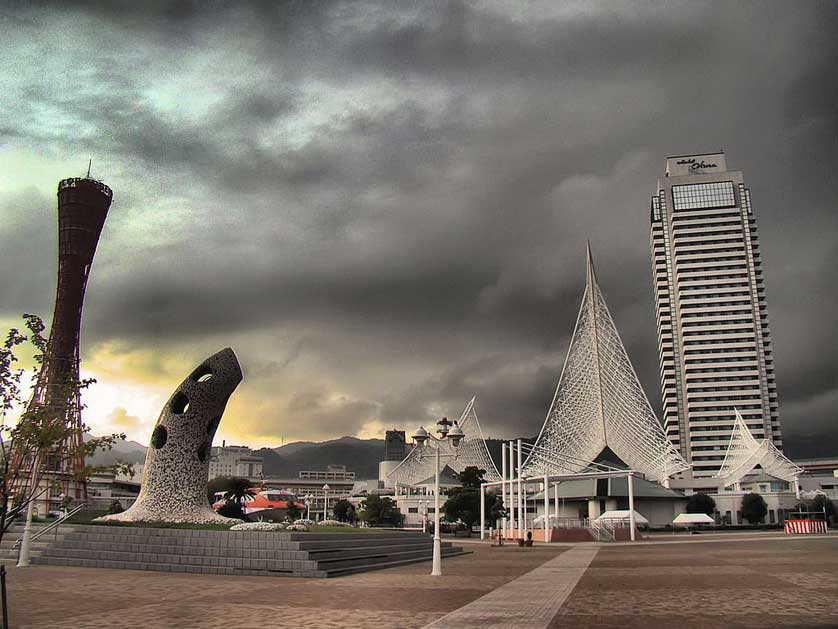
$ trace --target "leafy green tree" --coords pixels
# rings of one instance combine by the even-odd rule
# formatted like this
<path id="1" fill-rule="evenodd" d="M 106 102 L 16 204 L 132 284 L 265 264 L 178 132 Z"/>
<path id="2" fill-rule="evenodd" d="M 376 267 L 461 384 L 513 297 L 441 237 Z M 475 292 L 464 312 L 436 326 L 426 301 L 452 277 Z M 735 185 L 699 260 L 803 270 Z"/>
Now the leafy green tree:
<path id="1" fill-rule="evenodd" d="M 285 501 L 286 503 L 286 518 L 292 522 L 300 518 L 301 513 L 301 509 L 297 505 L 296 501 L 290 498 Z"/>
<path id="2" fill-rule="evenodd" d="M 503 497 L 499 494 L 493 494 L 491 500 L 491 504 L 488 510 L 491 520 L 496 526 L 499 521 L 507 517 L 507 510 L 504 504 Z"/>
<path id="3" fill-rule="evenodd" d="M 252 484 L 249 479 L 241 477 L 218 477 L 208 483 L 208 498 L 212 504 L 215 499 L 214 493 L 219 492 L 224 492 L 224 504 L 216 511 L 221 515 L 231 518 L 246 519 L 246 514 L 244 510 L 244 505 L 248 497 L 255 495 L 255 493 L 251 488 Z"/>
<path id="4" fill-rule="evenodd" d="M 249 479 L 242 477 L 219 476 L 209 481 L 207 485 L 207 497 L 211 505 L 217 501 L 215 493 L 224 492 L 224 498 L 229 500 L 232 496 L 237 502 L 245 501 L 247 496 L 255 495 L 251 489 L 252 483 Z"/>
<path id="5" fill-rule="evenodd" d="M 362 520 L 371 526 L 400 526 L 403 519 L 402 515 L 392 499 L 374 494 L 364 499 L 360 504 L 361 508 L 360 516 Z"/>
<path id="6" fill-rule="evenodd" d="M 830 522 L 834 520 L 835 516 L 835 504 L 827 497 L 822 495 L 818 495 L 812 500 L 811 510 L 822 514 L 825 512 L 826 516 L 826 520 Z"/>
<path id="7" fill-rule="evenodd" d="M 715 512 L 716 506 L 715 500 L 709 495 L 702 493 L 696 493 L 689 497 L 686 507 L 687 513 L 703 513 L 709 516 L 713 516 Z"/>
<path id="8" fill-rule="evenodd" d="M 124 433 L 83 439 L 81 443 L 75 444 L 78 426 L 67 425 L 65 415 L 52 413 L 44 407 L 28 405 L 28 395 L 24 395 L 23 382 L 26 377 L 35 385 L 38 381 L 47 350 L 47 339 L 42 335 L 46 327 L 37 315 L 23 314 L 25 332 L 15 328 L 9 330 L 0 348 L 0 541 L 17 516 L 24 512 L 30 503 L 39 498 L 50 488 L 56 494 L 62 491 L 51 470 L 63 469 L 74 461 L 91 457 L 98 450 L 111 450 L 116 442 L 127 438 Z M 86 466 L 74 473 L 74 481 L 85 481 L 95 472 L 134 473 L 131 465 L 119 463 L 108 466 Z M 72 391 L 85 389 L 95 383 L 95 379 L 71 380 L 55 383 L 56 387 L 66 388 L 68 398 Z M 17 354 L 20 350 L 33 355 L 33 366 L 28 370 L 20 367 Z M 82 424 L 81 431 L 85 435 L 89 429 Z M 24 461 L 17 466 L 15 461 Z"/>
<path id="9" fill-rule="evenodd" d="M 751 524 L 757 524 L 763 521 L 768 512 L 767 505 L 765 501 L 760 494 L 754 493 L 750 493 L 743 496 L 741 504 L 741 510 L 744 518 Z"/>
<path id="10" fill-rule="evenodd" d="M 461 521 L 465 524 L 468 531 L 471 531 L 472 526 L 479 521 L 480 515 L 480 496 L 479 492 L 471 489 L 462 489 L 458 488 L 451 491 L 448 498 L 442 507 L 448 521 Z"/>
<path id="11" fill-rule="evenodd" d="M 342 522 L 353 523 L 356 521 L 357 517 L 356 511 L 354 505 L 349 500 L 341 499 L 333 507 L 334 518 Z"/>
<path id="12" fill-rule="evenodd" d="M 467 466 L 458 474 L 458 478 L 465 489 L 479 489 L 482 484 L 486 482 L 484 476 L 487 470 L 472 466 Z"/>
<path id="13" fill-rule="evenodd" d="M 245 520 L 246 516 L 242 504 L 231 500 L 226 500 L 222 506 L 218 508 L 217 513 L 225 517 Z"/>

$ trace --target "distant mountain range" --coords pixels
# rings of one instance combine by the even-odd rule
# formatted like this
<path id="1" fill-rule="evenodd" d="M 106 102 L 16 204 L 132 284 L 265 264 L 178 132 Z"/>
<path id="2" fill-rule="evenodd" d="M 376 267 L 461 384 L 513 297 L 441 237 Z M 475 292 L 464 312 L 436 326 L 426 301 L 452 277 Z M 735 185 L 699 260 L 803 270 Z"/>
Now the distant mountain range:
<path id="1" fill-rule="evenodd" d="M 384 439 L 362 439 L 346 436 L 337 439 L 320 442 L 300 441 L 273 448 L 265 448 L 254 450 L 254 454 L 263 458 L 263 472 L 266 477 L 296 478 L 300 471 L 317 470 L 325 470 L 328 465 L 345 465 L 348 471 L 355 471 L 357 480 L 378 479 L 378 465 L 384 455 Z M 111 451 L 100 451 L 87 461 L 94 465 L 110 465 L 118 462 L 139 464 L 144 463 L 147 447 L 134 441 L 125 441 L 116 443 Z M 487 438 L 487 445 L 490 453 L 496 462 L 500 461 L 500 440 Z"/>

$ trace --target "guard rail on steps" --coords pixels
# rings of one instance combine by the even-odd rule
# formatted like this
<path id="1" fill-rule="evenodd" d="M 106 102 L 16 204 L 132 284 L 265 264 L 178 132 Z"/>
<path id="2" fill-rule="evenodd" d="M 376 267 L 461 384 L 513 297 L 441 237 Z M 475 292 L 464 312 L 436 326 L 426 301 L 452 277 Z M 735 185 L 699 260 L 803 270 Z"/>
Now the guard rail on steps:
<path id="1" fill-rule="evenodd" d="M 86 503 L 82 503 L 77 506 L 49 524 L 41 528 L 31 536 L 31 541 L 35 541 L 50 531 L 56 530 L 56 536 L 58 527 L 68 519 L 78 513 L 86 507 Z M 13 546 L 13 548 L 18 548 L 21 543 L 23 538 L 17 540 Z"/>

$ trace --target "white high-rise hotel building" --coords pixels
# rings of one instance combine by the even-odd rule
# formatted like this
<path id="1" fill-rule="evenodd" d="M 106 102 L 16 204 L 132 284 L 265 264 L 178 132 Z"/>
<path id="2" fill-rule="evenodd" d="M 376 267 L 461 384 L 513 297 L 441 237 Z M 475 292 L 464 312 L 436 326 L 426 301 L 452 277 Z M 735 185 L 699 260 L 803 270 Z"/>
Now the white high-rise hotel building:
<path id="1" fill-rule="evenodd" d="M 651 198 L 651 236 L 665 433 L 691 464 L 693 478 L 713 476 L 722 464 L 734 423 L 734 407 L 738 409 L 756 438 L 770 438 L 780 449 L 782 445 L 772 350 L 767 318 L 761 257 L 751 199 L 740 171 L 727 171 L 724 152 L 667 158 L 666 177 L 657 181 L 657 194 Z"/>

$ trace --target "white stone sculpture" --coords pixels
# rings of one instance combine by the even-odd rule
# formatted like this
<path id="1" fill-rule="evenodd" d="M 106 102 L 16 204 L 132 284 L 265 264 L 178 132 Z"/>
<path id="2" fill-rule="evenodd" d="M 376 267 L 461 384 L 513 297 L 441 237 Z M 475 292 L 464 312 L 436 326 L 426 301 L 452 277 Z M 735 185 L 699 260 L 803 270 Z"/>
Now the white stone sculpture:
<path id="1" fill-rule="evenodd" d="M 96 518 L 100 521 L 189 523 L 199 524 L 221 523 L 232 524 L 242 521 L 217 515 L 209 505 L 206 493 L 212 442 L 228 400 L 242 379 L 242 372 L 232 348 L 225 348 L 204 361 L 184 380 L 164 406 L 152 435 L 147 453 L 140 493 L 135 503 L 123 512 Z"/>

